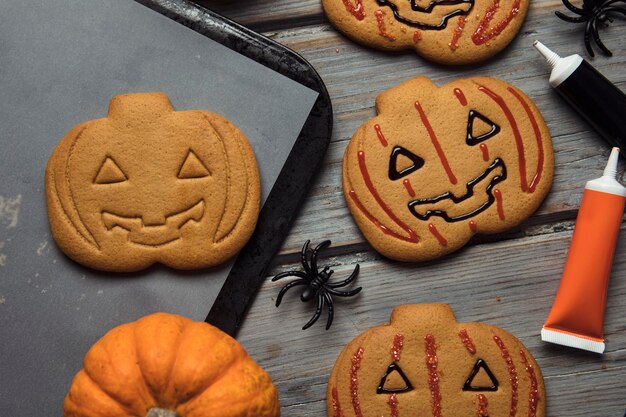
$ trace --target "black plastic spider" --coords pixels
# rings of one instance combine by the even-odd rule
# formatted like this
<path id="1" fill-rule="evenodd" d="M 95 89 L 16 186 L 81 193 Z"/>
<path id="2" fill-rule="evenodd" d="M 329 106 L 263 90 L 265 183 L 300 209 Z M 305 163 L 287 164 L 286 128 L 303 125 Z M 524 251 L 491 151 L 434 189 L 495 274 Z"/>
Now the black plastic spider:
<path id="1" fill-rule="evenodd" d="M 283 297 L 290 288 L 297 286 L 306 285 L 306 287 L 300 296 L 301 301 L 306 302 L 310 301 L 317 297 L 317 307 L 315 313 L 309 322 L 302 327 L 303 330 L 307 329 L 317 321 L 321 314 L 325 303 L 328 308 L 328 317 L 326 327 L 327 331 L 332 324 L 334 311 L 332 295 L 343 297 L 350 297 L 359 293 L 363 287 L 359 287 L 346 292 L 337 290 L 339 288 L 346 286 L 356 279 L 360 268 L 359 264 L 357 264 L 350 276 L 343 281 L 332 284 L 328 282 L 334 271 L 327 266 L 320 272 L 317 266 L 317 257 L 319 252 L 331 244 L 330 240 L 322 241 L 312 252 L 309 259 L 309 246 L 310 240 L 307 240 L 303 246 L 301 253 L 301 261 L 305 271 L 288 271 L 280 273 L 273 277 L 272 281 L 276 281 L 285 277 L 292 276 L 300 277 L 301 279 L 295 280 L 285 285 L 279 292 L 276 302 L 276 308 L 280 305 Z"/>
<path id="2" fill-rule="evenodd" d="M 591 44 L 590 39 L 591 35 L 597 45 L 605 55 L 612 56 L 611 51 L 604 45 L 599 36 L 598 29 L 598 22 L 606 27 L 613 22 L 609 14 L 616 13 L 626 16 L 626 0 L 583 0 L 583 4 L 582 8 L 576 7 L 568 0 L 561 0 L 567 8 L 578 16 L 569 16 L 559 11 L 554 12 L 558 17 L 564 21 L 576 23 L 582 22 L 586 22 L 584 40 L 586 48 L 591 57 L 595 56 Z"/>

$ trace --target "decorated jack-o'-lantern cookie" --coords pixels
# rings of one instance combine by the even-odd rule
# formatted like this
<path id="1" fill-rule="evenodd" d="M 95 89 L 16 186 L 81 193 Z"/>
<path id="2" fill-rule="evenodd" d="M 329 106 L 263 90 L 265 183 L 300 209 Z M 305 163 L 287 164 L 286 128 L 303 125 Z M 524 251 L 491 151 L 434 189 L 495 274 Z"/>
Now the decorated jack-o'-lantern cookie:
<path id="1" fill-rule="evenodd" d="M 467 64 L 485 60 L 505 48 L 513 39 L 521 27 L 529 7 L 529 0 L 335 0 L 322 0 L 323 7 L 331 23 L 349 37 L 356 41 L 376 48 L 392 50 L 414 49 L 418 54 L 432 61 L 447 64 Z"/>
<path id="2" fill-rule="evenodd" d="M 255 227 L 259 212 L 260 184 L 256 161 L 251 148 L 242 132 L 222 116 L 202 110 L 174 111 L 166 95 L 159 93 L 117 95 L 111 100 L 108 117 L 83 123 L 70 130 L 54 150 L 46 168 L 46 194 L 52 235 L 62 251 L 77 262 L 98 269 L 112 271 L 137 271 L 158 262 L 175 268 L 188 269 L 213 266 L 231 257 L 245 244 Z"/>
<path id="3" fill-rule="evenodd" d="M 552 141 L 548 129 L 536 107 L 521 91 L 502 81 L 490 78 L 471 78 L 452 82 L 440 88 L 426 78 L 419 77 L 408 81 L 379 95 L 376 101 L 378 115 L 361 126 L 353 136 L 345 152 L 343 162 L 343 187 L 348 206 L 360 229 L 375 249 L 389 258 L 406 261 L 421 261 L 436 258 L 460 248 L 475 234 L 501 232 L 519 224 L 536 210 L 550 189 L 554 169 Z"/>
<path id="4" fill-rule="evenodd" d="M 75 377 L 64 402 L 64 417 L 199 417 L 212 416 L 235 417 L 278 417 L 280 413 L 277 392 L 268 374 L 249 356 L 238 342 L 218 329 L 204 322 L 196 322 L 177 315 L 162 313 L 156 313 L 112 329 L 93 345 L 84 357 L 84 366 Z"/>
<path id="5" fill-rule="evenodd" d="M 377 417 L 384 416 L 399 417 L 426 416 L 439 417 L 544 417 L 546 404 L 545 390 L 541 372 L 536 362 L 524 345 L 511 334 L 497 327 L 475 322 L 458 324 L 449 306 L 444 304 L 404 305 L 395 308 L 389 324 L 374 327 L 358 336 L 345 347 L 334 366 L 327 386 L 327 409 L 329 417 Z"/>

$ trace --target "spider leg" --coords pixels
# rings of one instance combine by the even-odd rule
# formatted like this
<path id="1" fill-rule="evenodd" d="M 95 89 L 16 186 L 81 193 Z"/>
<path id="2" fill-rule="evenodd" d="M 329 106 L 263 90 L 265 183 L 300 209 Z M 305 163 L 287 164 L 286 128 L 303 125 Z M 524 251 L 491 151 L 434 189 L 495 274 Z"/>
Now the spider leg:
<path id="1" fill-rule="evenodd" d="M 326 288 L 326 291 L 331 294 L 343 297 L 348 297 L 353 296 L 359 293 L 362 289 L 362 287 L 358 287 L 358 288 L 346 292 L 342 291 L 338 291 L 334 289 L 330 288 Z"/>
<path id="2" fill-rule="evenodd" d="M 590 20 L 587 21 L 587 22 L 585 30 L 584 39 L 585 46 L 590 56 L 594 58 L 595 54 L 592 49 L 590 41 L 590 34 L 592 22 L 591 18 Z"/>
<path id="3" fill-rule="evenodd" d="M 333 319 L 334 313 L 333 301 L 331 295 L 325 291 L 323 289 L 321 292 L 326 302 L 326 304 L 328 308 L 328 317 L 326 325 L 326 330 L 327 330 L 331 327 Z"/>
<path id="4" fill-rule="evenodd" d="M 276 307 L 278 307 L 282 301 L 282 299 L 286 292 L 291 288 L 295 286 L 302 285 L 308 285 L 308 282 L 302 279 L 298 280 L 296 280 L 289 283 L 284 286 L 280 291 L 277 298 L 276 303 Z"/>
<path id="5" fill-rule="evenodd" d="M 280 273 L 273 277 L 271 281 L 274 282 L 281 279 L 285 277 L 294 276 L 299 277 L 304 279 L 308 279 L 309 278 L 304 272 L 298 271 L 288 271 Z"/>
<path id="6" fill-rule="evenodd" d="M 574 13 L 579 15 L 583 15 L 587 12 L 586 11 L 585 9 L 574 6 L 569 0 L 562 0 L 562 2 L 565 6 L 568 9 Z"/>
<path id="7" fill-rule="evenodd" d="M 555 11 L 556 16 L 563 20 L 567 22 L 576 23 L 584 22 L 584 21 L 588 20 L 588 17 L 583 16 L 579 17 L 572 17 L 565 14 L 559 11 Z"/>
<path id="8" fill-rule="evenodd" d="M 318 300 L 317 307 L 315 313 L 311 319 L 302 327 L 302 330 L 305 330 L 315 323 L 321 315 L 324 303 L 324 298 L 322 294 L 318 294 Z"/>
<path id="9" fill-rule="evenodd" d="M 311 269 L 308 263 L 307 256 L 308 248 L 311 240 L 307 240 L 304 244 L 301 253 L 301 261 L 306 274 L 308 275 L 312 275 L 311 270 Z"/>
<path id="10" fill-rule="evenodd" d="M 339 288 L 349 284 L 350 283 L 356 278 L 359 272 L 360 268 L 359 264 L 357 264 L 349 277 L 343 281 L 331 284 L 327 284 L 326 287 L 331 288 Z"/>
<path id="11" fill-rule="evenodd" d="M 311 256 L 311 269 L 315 275 L 319 275 L 319 272 L 317 268 L 317 258 L 319 251 L 327 247 L 331 244 L 331 240 L 326 240 L 317 245 L 317 246 L 313 251 L 312 255 Z"/>
<path id="12" fill-rule="evenodd" d="M 612 52 L 604 45 L 600 38 L 595 20 L 592 23 L 591 28 L 594 39 L 594 40 L 597 45 L 602 51 L 606 56 L 612 56 Z"/>

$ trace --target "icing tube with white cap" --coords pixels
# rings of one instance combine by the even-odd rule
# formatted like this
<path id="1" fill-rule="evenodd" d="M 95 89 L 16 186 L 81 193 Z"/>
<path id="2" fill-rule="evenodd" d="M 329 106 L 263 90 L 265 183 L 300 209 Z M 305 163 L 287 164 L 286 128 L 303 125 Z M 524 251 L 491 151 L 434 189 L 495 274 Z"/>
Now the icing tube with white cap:
<path id="1" fill-rule="evenodd" d="M 585 187 L 560 285 L 551 310 L 541 332 L 542 340 L 603 354 L 605 347 L 603 335 L 604 317 L 608 285 L 615 247 L 622 219 L 626 197 L 626 188 L 617 181 L 617 165 L 620 149 L 614 147 L 602 176 L 587 182 Z"/>
<path id="2" fill-rule="evenodd" d="M 626 151 L 626 95 L 579 55 L 573 55 L 566 57 L 560 57 L 538 41 L 534 41 L 534 45 L 552 67 L 552 71 L 549 80 L 551 86 L 612 146 L 620 147 Z"/>

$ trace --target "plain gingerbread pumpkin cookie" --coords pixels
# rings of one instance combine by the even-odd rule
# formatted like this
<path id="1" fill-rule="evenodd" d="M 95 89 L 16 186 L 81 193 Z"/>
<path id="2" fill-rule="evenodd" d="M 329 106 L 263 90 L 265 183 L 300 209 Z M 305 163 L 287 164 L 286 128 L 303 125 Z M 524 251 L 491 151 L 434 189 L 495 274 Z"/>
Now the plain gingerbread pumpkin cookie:
<path id="1" fill-rule="evenodd" d="M 363 235 L 378 252 L 392 259 L 404 261 L 423 261 L 437 258 L 461 248 L 476 233 L 500 233 L 518 225 L 538 208 L 551 187 L 554 168 L 552 140 L 548 129 L 538 109 L 524 93 L 505 82 L 492 78 L 478 77 L 454 81 L 439 88 L 427 78 L 420 77 L 408 81 L 379 95 L 376 100 L 377 116 L 360 127 L 347 145 L 343 160 L 343 190 L 349 208 Z"/>
<path id="2" fill-rule="evenodd" d="M 335 0 L 322 0 L 322 4 L 328 18 L 335 27 L 356 42 L 380 49 L 391 50 L 414 49 L 418 54 L 431 61 L 446 64 L 468 64 L 482 61 L 494 55 L 503 49 L 514 39 L 524 20 L 531 0 Z"/>
<path id="3" fill-rule="evenodd" d="M 137 271 L 158 262 L 179 269 L 205 268 L 219 264 L 236 254 L 251 236 L 257 221 L 260 202 L 260 182 L 256 161 L 251 147 L 242 132 L 222 116 L 203 110 L 174 111 L 166 95 L 161 93 L 143 93 L 115 96 L 111 101 L 107 118 L 84 122 L 71 129 L 55 148 L 46 168 L 46 195 L 49 219 L 53 238 L 64 253 L 79 263 L 97 269 L 111 271 Z"/>
<path id="4" fill-rule="evenodd" d="M 452 417 L 544 417 L 546 413 L 546 394 L 541 370 L 528 350 L 518 339 L 501 328 L 478 322 L 458 323 L 450 307 L 444 304 L 400 305 L 393 310 L 390 323 L 369 329 L 352 340 L 340 354 L 333 368 L 327 387 L 327 417 L 411 417 L 415 416 Z"/>

